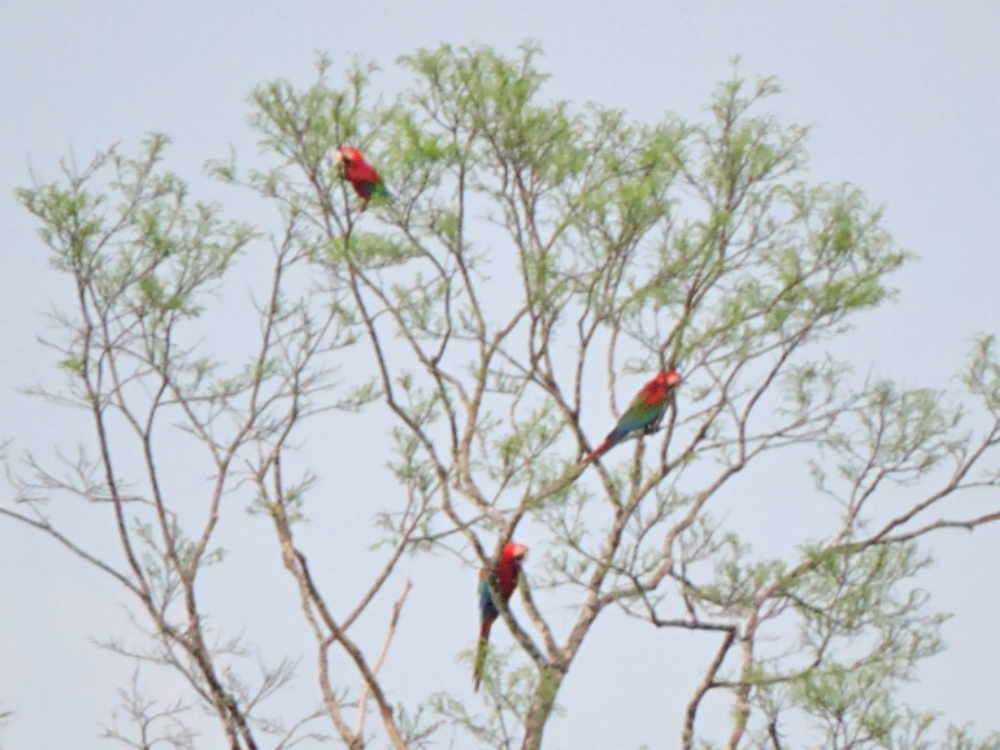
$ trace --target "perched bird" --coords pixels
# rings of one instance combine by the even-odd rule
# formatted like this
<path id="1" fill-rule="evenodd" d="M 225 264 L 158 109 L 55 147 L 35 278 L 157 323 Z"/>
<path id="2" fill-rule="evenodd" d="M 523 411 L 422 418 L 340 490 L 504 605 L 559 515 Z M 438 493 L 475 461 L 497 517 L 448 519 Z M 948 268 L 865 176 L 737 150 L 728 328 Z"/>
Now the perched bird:
<path id="1" fill-rule="evenodd" d="M 478 691 L 483 672 L 491 626 L 498 617 L 500 608 L 490 587 L 491 580 L 496 593 L 499 597 L 501 606 L 506 607 L 516 587 L 522 564 L 527 557 L 528 549 L 524 546 L 512 542 L 505 545 L 499 563 L 491 576 L 484 568 L 480 573 L 479 590 L 479 605 L 481 620 L 480 635 L 474 665 L 474 689 Z"/>
<path id="2" fill-rule="evenodd" d="M 589 463 L 632 434 L 641 430 L 645 435 L 655 431 L 666 410 L 672 391 L 681 381 L 681 376 L 676 370 L 660 372 L 642 388 L 622 415 L 615 427 L 607 436 L 604 441 L 590 453 L 581 459 L 581 464 Z"/>
<path id="3" fill-rule="evenodd" d="M 382 180 L 373 166 L 367 162 L 359 150 L 351 146 L 343 146 L 337 149 L 336 163 L 342 166 L 344 178 L 348 180 L 359 197 L 363 199 L 366 207 L 372 196 L 388 197 L 389 193 Z"/>

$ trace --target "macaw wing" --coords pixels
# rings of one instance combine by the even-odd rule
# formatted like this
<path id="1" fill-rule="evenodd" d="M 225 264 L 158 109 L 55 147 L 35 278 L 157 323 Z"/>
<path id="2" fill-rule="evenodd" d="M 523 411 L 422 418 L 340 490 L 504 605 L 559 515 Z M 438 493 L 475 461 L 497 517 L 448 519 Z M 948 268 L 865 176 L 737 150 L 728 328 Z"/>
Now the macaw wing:
<path id="1" fill-rule="evenodd" d="M 665 404 L 648 404 L 638 399 L 638 403 L 634 403 L 622 416 L 613 433 L 615 441 L 620 440 L 632 433 L 641 430 L 645 430 L 660 420 L 665 412 Z"/>
<path id="2" fill-rule="evenodd" d="M 349 180 L 353 182 L 367 183 L 373 185 L 381 181 L 379 175 L 371 165 L 366 162 L 355 162 L 350 165 L 346 175 Z"/>
<path id="3" fill-rule="evenodd" d="M 481 574 L 478 591 L 479 595 L 479 605 L 480 613 L 484 620 L 489 619 L 491 621 L 500 615 L 489 587 L 488 579 Z"/>
<path id="4" fill-rule="evenodd" d="M 666 410 L 664 405 L 664 408 L 660 409 L 660 413 L 649 423 L 643 428 L 644 434 L 649 435 L 655 433 L 659 428 L 664 416 Z"/>

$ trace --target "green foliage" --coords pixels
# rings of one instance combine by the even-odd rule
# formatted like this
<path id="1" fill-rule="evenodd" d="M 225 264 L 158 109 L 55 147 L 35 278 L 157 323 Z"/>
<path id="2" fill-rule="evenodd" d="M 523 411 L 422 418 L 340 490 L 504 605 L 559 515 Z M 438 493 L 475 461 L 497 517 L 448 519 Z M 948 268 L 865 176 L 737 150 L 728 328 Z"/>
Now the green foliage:
<path id="1" fill-rule="evenodd" d="M 202 203 L 188 205 L 186 184 L 173 173 L 158 171 L 168 140 L 159 134 L 147 137 L 140 157 L 131 160 L 114 149 L 100 155 L 80 174 L 64 166 L 65 186 L 52 183 L 17 190 L 18 199 L 41 223 L 40 236 L 52 251 L 51 262 L 56 269 L 72 274 L 78 286 L 94 293 L 93 315 L 106 318 L 132 310 L 150 328 L 168 328 L 178 319 L 198 317 L 201 310 L 194 293 L 221 278 L 233 259 L 256 234 L 248 225 L 223 222 L 220 207 Z M 95 194 L 88 186 L 108 173 L 109 193 Z M 67 359 L 67 368 L 78 373 L 87 363 L 78 357 Z"/>
<path id="2" fill-rule="evenodd" d="M 430 701 L 431 710 L 473 739 L 487 746 L 512 747 L 521 742 L 526 728 L 525 721 L 540 693 L 550 700 L 554 697 L 554 691 L 532 666 L 524 665 L 516 666 L 516 653 L 512 651 L 500 651 L 491 647 L 486 661 L 481 688 L 486 702 L 493 709 L 485 718 L 471 713 L 464 702 L 447 693 L 437 693 Z M 474 657 L 474 650 L 465 654 L 470 663 Z M 558 715 L 563 712 L 556 707 L 553 714 Z"/>

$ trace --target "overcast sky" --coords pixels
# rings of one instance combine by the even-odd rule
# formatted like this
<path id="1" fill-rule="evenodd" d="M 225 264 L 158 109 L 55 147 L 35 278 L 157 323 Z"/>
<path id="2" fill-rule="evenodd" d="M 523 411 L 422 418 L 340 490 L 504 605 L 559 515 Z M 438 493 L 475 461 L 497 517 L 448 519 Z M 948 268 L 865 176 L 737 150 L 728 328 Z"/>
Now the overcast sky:
<path id="1" fill-rule="evenodd" d="M 381 63 L 380 85 L 395 91 L 407 80 L 393 62 L 398 55 L 441 43 L 486 43 L 509 55 L 526 38 L 542 43 L 552 96 L 625 108 L 633 118 L 652 121 L 671 111 L 697 119 L 715 82 L 729 75 L 736 54 L 743 73 L 777 75 L 786 91 L 770 104 L 783 121 L 811 125 L 811 181 L 852 181 L 886 209 L 884 223 L 900 244 L 921 258 L 893 279 L 901 291 L 899 302 L 866 317 L 848 352 L 857 369 L 902 378 L 907 384 L 952 388 L 974 332 L 1000 332 L 997 208 L 1000 203 L 1000 2 L 885 2 L 819 3 L 773 2 L 430 2 L 124 2 L 55 3 L 42 0 L 7 0 L 0 5 L 0 418 L 0 440 L 12 438 L 14 450 L 52 451 L 73 429 L 16 390 L 46 376 L 52 360 L 36 341 L 51 303 L 66 299 L 65 281 L 49 270 L 31 218 L 13 202 L 13 189 L 37 176 L 55 178 L 58 160 L 72 151 L 82 164 L 98 149 L 120 140 L 132 148 L 148 130 L 173 136 L 169 165 L 197 182 L 203 160 L 225 155 L 230 145 L 250 158 L 255 140 L 245 121 L 251 88 L 277 76 L 308 85 L 317 51 L 327 51 L 339 68 L 355 55 Z M 130 666 L 91 645 L 124 629 L 121 592 L 29 531 L 0 521 L 0 706 L 18 712 L 0 739 L 5 750 L 64 747 L 85 750 L 109 745 L 96 738 Z M 938 564 L 925 581 L 936 607 L 956 614 L 944 628 L 949 650 L 926 665 L 906 696 L 922 707 L 939 707 L 952 722 L 975 721 L 980 731 L 999 728 L 1000 650 L 996 636 L 1000 582 L 995 550 L 1000 534 L 993 529 L 936 541 Z M 622 736 L 578 714 L 553 725 L 553 747 L 586 747 L 597 738 Z M 675 716 L 638 727 L 623 746 L 675 747 Z M 629 704 L 642 705 L 646 715 L 663 701 L 635 681 L 637 696 L 616 695 L 604 717 L 628 721 Z M 586 659 L 563 697 L 570 710 L 587 703 Z M 468 601 L 467 639 L 451 652 L 470 644 L 476 624 L 469 574 L 455 583 Z M 643 655 L 625 643 L 621 678 L 642 668 Z M 283 622 L 260 623 L 259 633 L 281 632 Z M 452 655 L 442 669 L 461 672 Z M 414 625 L 413 645 L 420 643 L 421 625 Z"/>

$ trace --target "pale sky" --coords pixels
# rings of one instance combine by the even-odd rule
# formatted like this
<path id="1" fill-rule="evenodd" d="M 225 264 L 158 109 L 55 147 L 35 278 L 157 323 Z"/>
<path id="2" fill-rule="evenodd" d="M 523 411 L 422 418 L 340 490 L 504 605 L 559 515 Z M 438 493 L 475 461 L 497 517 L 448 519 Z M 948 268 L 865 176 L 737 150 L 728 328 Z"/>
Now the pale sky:
<path id="1" fill-rule="evenodd" d="M 894 278 L 900 301 L 866 316 L 844 350 L 858 371 L 896 377 L 911 386 L 953 387 L 973 333 L 1000 332 L 1000 247 L 996 217 L 1000 194 L 1000 4 L 990 2 L 620 2 L 514 1 L 500 3 L 414 2 L 118 2 L 63 3 L 9 0 L 0 5 L 0 385 L 0 441 L 12 439 L 14 453 L 74 447 L 74 419 L 25 396 L 17 390 L 49 376 L 52 358 L 37 342 L 52 301 L 66 301 L 66 282 L 49 269 L 31 217 L 13 202 L 13 188 L 29 183 L 31 169 L 42 179 L 55 178 L 58 160 L 73 151 L 79 163 L 119 139 L 132 151 L 145 132 L 162 131 L 175 139 L 167 162 L 201 189 L 216 190 L 201 177 L 201 164 L 234 148 L 249 162 L 256 152 L 246 98 L 255 85 L 280 76 L 307 86 L 317 51 L 327 51 L 339 69 L 355 55 L 381 63 L 380 85 L 393 92 L 407 82 L 393 60 L 424 45 L 482 43 L 510 55 L 525 38 L 542 43 L 551 96 L 624 108 L 635 119 L 652 121 L 670 112 L 697 119 L 715 83 L 729 75 L 734 55 L 745 75 L 777 75 L 786 91 L 769 104 L 784 122 L 812 125 L 810 181 L 853 182 L 885 209 L 884 224 L 900 244 L 921 257 Z M 124 593 L 31 531 L 0 520 L 0 707 L 17 712 L 0 738 L 4 750 L 111 747 L 98 736 L 132 667 L 92 644 L 127 631 Z M 980 734 L 999 727 L 1000 641 L 996 636 L 1000 575 L 994 551 L 1000 528 L 937 537 L 933 549 L 939 564 L 923 579 L 937 609 L 955 614 L 943 629 L 949 650 L 925 664 L 905 697 L 919 708 L 939 708 L 949 722 L 974 722 Z M 562 702 L 571 713 L 551 725 L 547 747 L 674 747 L 678 740 L 675 701 L 670 699 L 675 655 L 666 647 L 652 654 L 633 637 L 637 626 L 610 619 L 597 632 L 565 686 Z M 443 581 L 428 560 L 414 567 L 415 594 L 398 647 L 440 653 L 441 688 L 467 689 L 467 666 L 454 658 L 476 635 L 475 571 L 458 571 Z M 295 606 L 286 580 L 262 585 L 226 605 L 237 623 L 243 609 L 256 611 L 248 632 L 272 654 L 279 654 L 287 631 L 303 632 L 261 602 L 274 595 Z M 334 509 L 313 523 L 319 544 L 324 522 L 364 536 L 371 515 Z M 402 692 L 422 684 L 406 665 L 389 663 L 388 673 Z M 609 695 L 593 687 L 620 679 L 629 689 Z M 241 560 L 264 571 L 277 560 Z M 610 667 L 602 655 L 621 653 Z M 364 482 L 353 477 L 343 491 Z M 0 502 L 11 490 L 0 484 Z"/>

